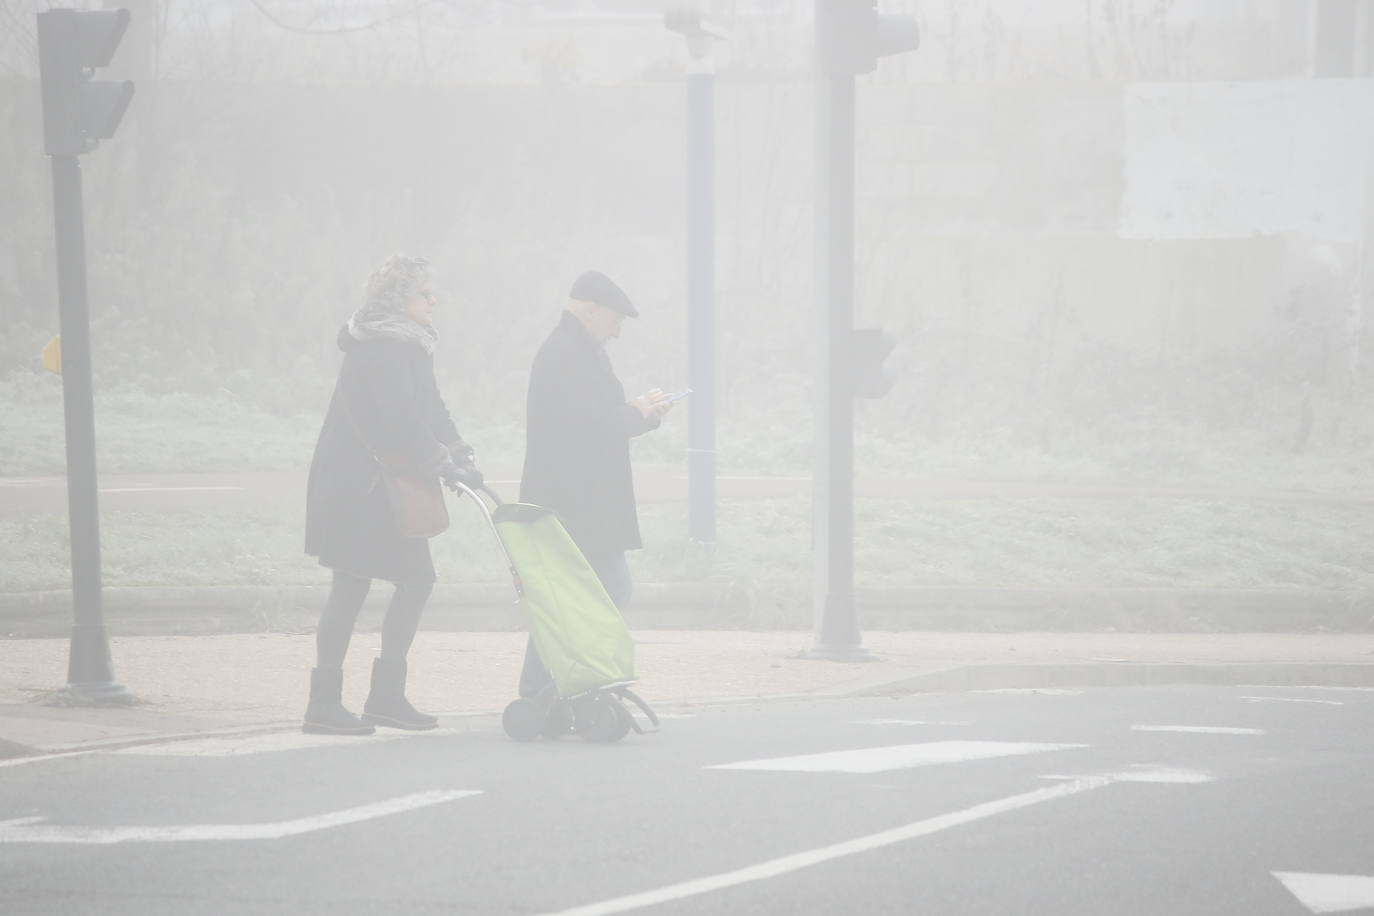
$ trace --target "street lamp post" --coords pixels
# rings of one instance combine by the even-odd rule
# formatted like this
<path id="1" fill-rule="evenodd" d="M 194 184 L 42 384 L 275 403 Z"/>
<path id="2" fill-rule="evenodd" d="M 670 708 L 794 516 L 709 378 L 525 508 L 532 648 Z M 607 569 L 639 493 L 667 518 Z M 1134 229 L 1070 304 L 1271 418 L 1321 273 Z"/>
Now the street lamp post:
<path id="1" fill-rule="evenodd" d="M 697 9 L 674 8 L 665 13 L 664 26 L 685 36 L 689 55 L 687 75 L 687 202 L 688 386 L 693 393 L 688 400 L 688 532 L 690 540 L 709 545 L 715 542 L 716 471 L 714 305 L 715 268 L 714 197 L 714 62 L 711 52 L 712 42 L 729 37 L 723 30 L 703 22 Z"/>

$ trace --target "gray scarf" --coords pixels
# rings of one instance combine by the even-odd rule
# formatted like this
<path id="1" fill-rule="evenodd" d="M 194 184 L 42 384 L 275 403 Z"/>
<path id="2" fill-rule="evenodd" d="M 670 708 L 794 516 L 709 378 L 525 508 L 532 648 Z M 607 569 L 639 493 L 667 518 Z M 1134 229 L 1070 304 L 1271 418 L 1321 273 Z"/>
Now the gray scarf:
<path id="1" fill-rule="evenodd" d="M 411 299 L 427 287 L 429 279 L 428 261 L 397 254 L 392 256 L 368 278 L 364 294 L 364 303 L 349 320 L 347 326 L 350 336 L 360 341 L 387 340 L 418 343 L 432 356 L 439 336 L 432 326 L 419 324 L 408 317 L 405 306 Z"/>
<path id="2" fill-rule="evenodd" d="M 427 354 L 433 355 L 438 337 L 437 331 L 431 326 L 419 324 L 404 315 L 372 313 L 365 307 L 358 310 L 349 320 L 347 326 L 350 336 L 360 341 L 379 340 L 391 340 L 417 343 L 424 348 Z"/>

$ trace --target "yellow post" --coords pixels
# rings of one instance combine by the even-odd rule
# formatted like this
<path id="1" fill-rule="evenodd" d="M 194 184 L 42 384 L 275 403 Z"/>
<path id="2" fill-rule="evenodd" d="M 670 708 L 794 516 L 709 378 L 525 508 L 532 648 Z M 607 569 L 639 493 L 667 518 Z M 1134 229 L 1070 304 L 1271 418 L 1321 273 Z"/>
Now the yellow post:
<path id="1" fill-rule="evenodd" d="M 61 341 L 60 336 L 54 336 L 43 348 L 41 352 L 42 367 L 55 374 L 61 375 L 62 370 L 61 359 Z"/>
<path id="2" fill-rule="evenodd" d="M 43 345 L 43 368 L 55 375 L 62 375 L 62 336 L 58 335 Z"/>

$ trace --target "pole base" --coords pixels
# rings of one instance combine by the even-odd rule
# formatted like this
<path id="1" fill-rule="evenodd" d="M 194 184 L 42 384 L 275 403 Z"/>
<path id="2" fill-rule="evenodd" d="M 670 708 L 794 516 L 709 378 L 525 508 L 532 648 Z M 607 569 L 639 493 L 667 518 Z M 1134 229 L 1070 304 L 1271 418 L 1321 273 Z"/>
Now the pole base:
<path id="1" fill-rule="evenodd" d="M 686 543 L 685 553 L 689 562 L 704 563 L 708 571 L 715 556 L 717 543 L 714 539 L 708 540 L 698 539 L 690 536 Z"/>
<path id="2" fill-rule="evenodd" d="M 879 661 L 881 658 L 862 646 L 842 646 L 822 644 L 818 643 L 811 648 L 800 653 L 797 657 L 804 660 L 822 660 L 854 663 Z"/>
<path id="3" fill-rule="evenodd" d="M 45 705 L 106 707 L 135 705 L 139 701 L 124 685 L 112 682 L 104 683 L 69 683 L 66 687 L 48 694 L 43 701 Z"/>

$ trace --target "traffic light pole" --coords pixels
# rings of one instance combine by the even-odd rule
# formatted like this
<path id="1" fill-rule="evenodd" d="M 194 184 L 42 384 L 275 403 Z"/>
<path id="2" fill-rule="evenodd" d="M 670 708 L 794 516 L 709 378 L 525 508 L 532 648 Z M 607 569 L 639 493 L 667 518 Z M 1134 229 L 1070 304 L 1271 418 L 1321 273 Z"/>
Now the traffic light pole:
<path id="1" fill-rule="evenodd" d="M 688 401 L 688 470 L 689 538 L 700 543 L 713 544 L 716 537 L 715 512 L 716 466 L 714 316 L 714 66 L 709 52 L 693 59 L 687 77 L 687 134 L 688 386 L 693 392 Z"/>
<path id="2" fill-rule="evenodd" d="M 854 595 L 854 430 L 854 397 L 881 397 L 891 385 L 880 363 L 891 348 L 891 340 L 878 329 L 854 329 L 855 181 L 855 75 L 874 71 L 880 57 L 916 49 L 920 32 L 913 17 L 878 14 L 875 0 L 815 0 L 816 99 L 815 110 L 816 200 L 815 204 L 816 288 L 819 333 L 813 504 L 814 594 L 815 644 L 803 657 L 856 661 L 872 660 L 873 656 L 863 648 Z"/>
<path id="3" fill-rule="evenodd" d="M 814 645 L 805 655 L 811 658 L 853 661 L 871 660 L 871 654 L 863 648 L 854 599 L 853 421 L 855 404 L 848 382 L 854 307 L 855 77 L 818 68 L 815 112 L 817 186 L 815 207 L 816 283 L 820 339 L 815 410 L 816 443 L 813 474 L 814 594 Z"/>
<path id="4" fill-rule="evenodd" d="M 92 703 L 129 703 L 133 699 L 125 687 L 114 681 L 111 654 L 103 617 L 93 395 L 84 239 L 81 167 L 76 155 L 52 155 L 52 163 L 67 470 L 74 623 L 70 647 L 67 693 L 78 701 Z"/>

